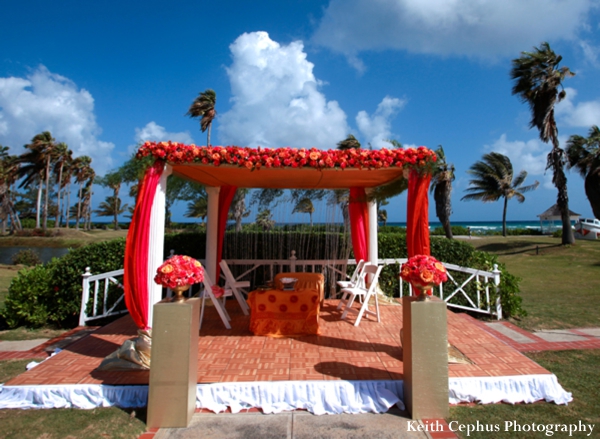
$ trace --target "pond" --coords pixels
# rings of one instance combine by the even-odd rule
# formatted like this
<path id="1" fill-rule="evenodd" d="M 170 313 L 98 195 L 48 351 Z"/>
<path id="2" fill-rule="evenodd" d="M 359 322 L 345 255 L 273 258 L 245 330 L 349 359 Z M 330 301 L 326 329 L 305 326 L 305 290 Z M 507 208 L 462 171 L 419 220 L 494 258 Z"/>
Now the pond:
<path id="1" fill-rule="evenodd" d="M 60 248 L 38 247 L 21 247 L 17 246 L 15 247 L 0 247 L 0 264 L 5 264 L 9 265 L 13 263 L 12 260 L 13 256 L 20 251 L 29 249 L 35 251 L 40 257 L 43 263 L 49 262 L 52 258 L 57 257 L 63 256 L 68 253 L 69 249 L 67 248 Z"/>

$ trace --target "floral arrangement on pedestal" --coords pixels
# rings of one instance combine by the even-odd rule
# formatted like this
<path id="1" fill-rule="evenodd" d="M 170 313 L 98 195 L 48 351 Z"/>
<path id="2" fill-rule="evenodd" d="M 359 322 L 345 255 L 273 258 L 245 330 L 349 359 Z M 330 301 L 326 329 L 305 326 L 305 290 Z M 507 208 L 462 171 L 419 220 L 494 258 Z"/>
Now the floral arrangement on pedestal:
<path id="1" fill-rule="evenodd" d="M 415 255 L 402 265 L 400 275 L 402 279 L 410 283 L 414 289 L 418 290 L 419 300 L 427 300 L 428 296 L 432 296 L 432 288 L 448 280 L 447 271 L 443 264 L 433 257 L 426 255 Z"/>
<path id="2" fill-rule="evenodd" d="M 186 290 L 192 285 L 203 281 L 204 277 L 204 271 L 200 262 L 188 256 L 174 255 L 164 262 L 158 269 L 154 281 L 166 288 L 169 288 L 176 292 L 175 301 L 183 300 L 181 293 Z"/>

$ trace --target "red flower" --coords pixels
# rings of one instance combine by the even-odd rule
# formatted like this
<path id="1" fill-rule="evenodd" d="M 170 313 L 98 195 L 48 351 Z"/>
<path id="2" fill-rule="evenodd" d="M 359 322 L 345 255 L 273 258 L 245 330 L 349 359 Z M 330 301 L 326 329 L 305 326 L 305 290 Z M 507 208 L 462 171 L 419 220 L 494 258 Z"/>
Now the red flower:
<path id="1" fill-rule="evenodd" d="M 158 269 L 154 281 L 164 287 L 173 289 L 178 286 L 192 285 L 203 281 L 204 275 L 203 269 L 200 262 L 188 256 L 175 255 L 170 258 L 161 265 Z"/>

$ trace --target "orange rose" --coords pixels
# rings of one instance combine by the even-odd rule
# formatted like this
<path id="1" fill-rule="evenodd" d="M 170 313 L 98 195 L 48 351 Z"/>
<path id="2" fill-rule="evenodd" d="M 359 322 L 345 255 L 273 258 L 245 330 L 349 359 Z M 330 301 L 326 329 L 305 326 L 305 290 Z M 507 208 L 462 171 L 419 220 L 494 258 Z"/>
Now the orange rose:
<path id="1" fill-rule="evenodd" d="M 421 281 L 422 279 L 424 283 L 430 283 L 433 281 L 434 277 L 433 273 L 430 271 L 424 268 L 420 274 Z"/>
<path id="2" fill-rule="evenodd" d="M 168 264 L 164 266 L 163 266 L 161 270 L 162 273 L 167 274 L 173 272 L 174 269 L 172 265 Z"/>

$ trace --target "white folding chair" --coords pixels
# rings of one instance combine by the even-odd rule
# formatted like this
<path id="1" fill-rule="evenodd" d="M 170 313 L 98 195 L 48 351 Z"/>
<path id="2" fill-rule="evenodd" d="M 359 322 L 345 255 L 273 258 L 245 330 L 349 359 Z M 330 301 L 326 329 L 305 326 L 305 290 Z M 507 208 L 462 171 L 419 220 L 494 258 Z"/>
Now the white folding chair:
<path id="1" fill-rule="evenodd" d="M 227 329 L 231 329 L 231 326 L 229 322 L 231 319 L 228 314 L 225 307 L 224 303 L 221 303 L 215 296 L 212 290 L 213 284 L 206 272 L 204 273 L 203 288 L 200 293 L 201 303 L 201 311 L 199 325 L 199 329 L 201 328 L 204 314 L 205 304 L 206 297 L 210 298 L 222 321 Z"/>
<path id="2" fill-rule="evenodd" d="M 249 315 L 249 307 L 242 294 L 243 289 L 250 287 L 250 281 L 240 281 L 236 280 L 227 264 L 226 260 L 221 260 L 219 264 L 222 270 L 226 280 L 225 289 L 232 291 L 242 310 L 245 315 Z"/>
<path id="3" fill-rule="evenodd" d="M 362 274 L 364 283 L 355 287 L 346 288 L 341 291 L 344 293 L 349 295 L 349 299 L 348 299 L 341 318 L 345 319 L 349 311 L 358 313 L 354 326 L 358 326 L 364 314 L 372 315 L 377 317 L 377 322 L 380 322 L 379 308 L 376 287 L 377 289 L 378 278 L 383 267 L 375 264 L 368 263 L 364 265 Z M 351 307 L 357 297 L 363 297 L 363 302 L 359 311 Z M 369 302 L 372 295 L 375 295 L 375 304 L 376 310 L 374 311 L 369 310 Z M 372 276 L 371 283 L 368 289 L 366 287 L 366 281 L 370 274 Z"/>
<path id="4" fill-rule="evenodd" d="M 364 278 L 362 275 L 362 273 L 365 263 L 362 259 L 357 262 L 356 268 L 351 277 L 348 281 L 343 281 L 341 280 L 336 282 L 341 289 L 350 288 L 356 287 L 358 282 L 362 282 Z M 347 301 L 349 297 L 349 293 L 344 292 L 336 309 L 340 309 Z"/>

